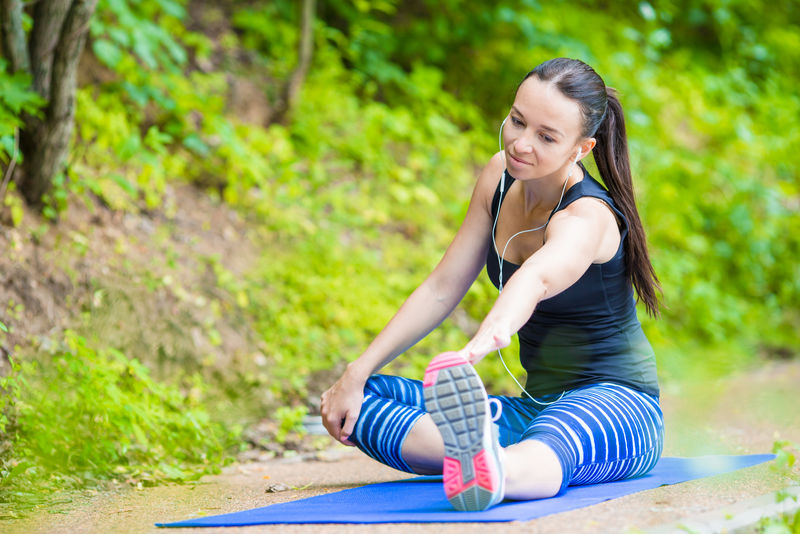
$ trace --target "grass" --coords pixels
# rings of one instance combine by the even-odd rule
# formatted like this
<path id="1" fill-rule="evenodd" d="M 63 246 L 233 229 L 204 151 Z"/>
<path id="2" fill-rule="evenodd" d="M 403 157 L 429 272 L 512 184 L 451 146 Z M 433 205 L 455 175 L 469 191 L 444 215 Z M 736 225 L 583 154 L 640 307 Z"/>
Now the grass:
<path id="1" fill-rule="evenodd" d="M 0 457 L 0 504 L 22 509 L 35 505 L 48 495 L 60 490 L 98 486 L 111 481 L 136 485 L 151 485 L 167 482 L 186 482 L 214 472 L 231 460 L 241 429 L 227 427 L 212 419 L 204 395 L 208 388 L 198 375 L 182 377 L 175 385 L 155 381 L 147 368 L 139 361 L 113 349 L 97 349 L 72 331 L 66 331 L 60 346 L 50 354 L 40 355 L 39 360 L 14 364 L 12 373 L 2 379 L 0 386 L 4 391 L 3 444 Z"/>

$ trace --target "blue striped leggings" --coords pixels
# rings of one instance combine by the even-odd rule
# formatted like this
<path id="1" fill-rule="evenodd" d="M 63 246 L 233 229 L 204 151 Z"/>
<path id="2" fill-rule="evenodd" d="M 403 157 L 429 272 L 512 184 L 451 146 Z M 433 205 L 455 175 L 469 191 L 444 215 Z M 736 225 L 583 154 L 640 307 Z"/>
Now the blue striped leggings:
<path id="1" fill-rule="evenodd" d="M 528 439 L 538 440 L 548 445 L 558 456 L 564 473 L 561 492 L 569 485 L 590 484 L 640 476 L 652 469 L 660 457 L 664 440 L 663 417 L 657 398 L 618 384 L 605 382 L 586 386 L 568 391 L 560 398 L 556 394 L 535 399 L 546 404 L 539 404 L 527 398 L 489 395 L 502 403 L 502 411 L 498 423 L 500 445 L 504 447 Z M 391 467 L 408 472 L 414 472 L 401 456 L 402 445 L 414 424 L 425 413 L 422 382 L 401 377 L 374 374 L 367 382 L 361 411 L 350 440 L 372 458 Z"/>

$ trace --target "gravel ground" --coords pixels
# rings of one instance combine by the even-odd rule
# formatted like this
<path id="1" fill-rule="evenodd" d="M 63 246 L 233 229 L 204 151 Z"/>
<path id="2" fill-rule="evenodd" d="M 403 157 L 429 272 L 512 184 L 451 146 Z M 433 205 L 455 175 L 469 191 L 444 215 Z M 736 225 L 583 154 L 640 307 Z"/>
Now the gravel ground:
<path id="1" fill-rule="evenodd" d="M 193 485 L 172 486 L 69 496 L 72 502 L 21 520 L 0 522 L 0 531 L 13 534 L 105 532 L 118 533 L 165 533 L 153 523 L 174 521 L 204 515 L 215 515 L 299 499 L 375 482 L 403 479 L 408 475 L 383 466 L 350 449 L 339 447 L 310 458 L 294 458 L 230 466 L 222 474 Z M 771 362 L 749 373 L 711 381 L 667 385 L 662 391 L 662 403 L 667 423 L 666 456 L 761 453 L 770 452 L 776 438 L 800 442 L 800 362 Z M 642 492 L 578 510 L 524 522 L 492 523 L 493 534 L 516 533 L 610 532 L 636 532 L 726 506 L 782 488 L 788 483 L 765 464 L 733 473 Z M 311 525 L 192 529 L 181 529 L 188 534 L 230 534 L 273 533 L 324 534 L 336 532 L 392 533 L 427 532 L 435 528 L 439 534 L 486 531 L 487 524 L 463 524 Z M 283 485 L 289 489 L 272 493 L 264 491 L 271 485 Z"/>

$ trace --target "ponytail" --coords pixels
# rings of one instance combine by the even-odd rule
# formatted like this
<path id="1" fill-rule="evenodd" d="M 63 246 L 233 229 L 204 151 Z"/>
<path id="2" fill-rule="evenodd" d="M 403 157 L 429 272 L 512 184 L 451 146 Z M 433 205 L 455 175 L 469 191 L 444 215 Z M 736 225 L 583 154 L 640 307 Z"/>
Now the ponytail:
<path id="1" fill-rule="evenodd" d="M 614 203 L 627 219 L 628 227 L 628 240 L 624 258 L 625 264 L 639 299 L 644 302 L 648 315 L 658 316 L 658 295 L 661 291 L 660 283 L 650 260 L 643 226 L 636 207 L 630 165 L 623 111 L 614 89 L 606 86 L 607 100 L 606 112 L 595 134 L 597 143 L 593 151 L 596 165 Z"/>
<path id="2" fill-rule="evenodd" d="M 603 181 L 614 203 L 628 221 L 628 238 L 624 259 L 626 268 L 639 299 L 644 302 L 647 312 L 654 317 L 658 315 L 658 295 L 661 291 L 660 284 L 649 258 L 644 230 L 635 203 L 623 111 L 614 89 L 606 87 L 601 77 L 588 65 L 579 60 L 564 58 L 555 58 L 540 64 L 527 74 L 520 84 L 529 77 L 536 76 L 540 81 L 553 83 L 564 95 L 578 102 L 583 119 L 582 136 L 595 137 L 594 158 Z"/>

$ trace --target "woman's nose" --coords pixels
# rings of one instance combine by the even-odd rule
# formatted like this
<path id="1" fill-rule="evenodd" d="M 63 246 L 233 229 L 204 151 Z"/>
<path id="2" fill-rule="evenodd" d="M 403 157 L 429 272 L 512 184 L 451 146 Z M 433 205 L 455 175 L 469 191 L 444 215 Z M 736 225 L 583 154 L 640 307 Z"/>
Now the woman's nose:
<path id="1" fill-rule="evenodd" d="M 523 134 L 517 138 L 514 142 L 515 152 L 519 154 L 525 154 L 533 152 L 533 144 L 530 138 Z"/>

